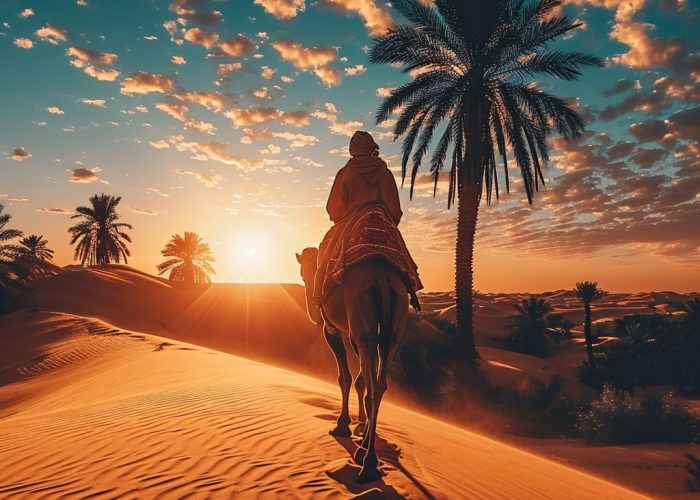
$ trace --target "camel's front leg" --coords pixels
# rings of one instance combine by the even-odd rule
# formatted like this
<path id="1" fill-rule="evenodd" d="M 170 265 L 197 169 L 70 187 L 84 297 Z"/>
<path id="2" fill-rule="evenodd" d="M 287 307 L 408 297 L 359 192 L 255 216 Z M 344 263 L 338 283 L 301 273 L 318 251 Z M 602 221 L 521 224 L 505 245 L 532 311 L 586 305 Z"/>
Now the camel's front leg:
<path id="1" fill-rule="evenodd" d="M 338 380 L 341 391 L 342 402 L 341 411 L 338 417 L 336 426 L 329 433 L 334 436 L 344 437 L 351 436 L 349 408 L 349 395 L 351 383 L 351 374 L 348 365 L 346 350 L 343 341 L 341 332 L 329 329 L 327 325 L 324 325 L 324 336 L 336 359 L 338 370 Z"/>

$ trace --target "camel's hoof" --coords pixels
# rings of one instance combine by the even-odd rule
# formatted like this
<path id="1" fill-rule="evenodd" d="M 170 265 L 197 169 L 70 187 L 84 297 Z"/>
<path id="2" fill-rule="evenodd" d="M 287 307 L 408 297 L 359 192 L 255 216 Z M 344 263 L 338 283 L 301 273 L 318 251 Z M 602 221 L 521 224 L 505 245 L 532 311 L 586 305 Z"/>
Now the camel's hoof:
<path id="1" fill-rule="evenodd" d="M 376 467 L 363 467 L 358 475 L 357 482 L 363 484 L 370 483 L 379 480 L 384 474 L 379 468 L 375 466 Z"/>
<path id="2" fill-rule="evenodd" d="M 361 437 L 364 437 L 366 429 L 366 422 L 360 422 L 355 426 L 354 431 L 354 435 Z"/>
<path id="3" fill-rule="evenodd" d="M 360 447 L 354 452 L 353 458 L 354 462 L 358 465 L 362 465 L 364 461 L 367 451 L 367 449 Z"/>
<path id="4" fill-rule="evenodd" d="M 349 426 L 340 426 L 338 425 L 329 431 L 329 434 L 336 437 L 349 437 L 353 434 L 352 433 L 350 429 Z"/>

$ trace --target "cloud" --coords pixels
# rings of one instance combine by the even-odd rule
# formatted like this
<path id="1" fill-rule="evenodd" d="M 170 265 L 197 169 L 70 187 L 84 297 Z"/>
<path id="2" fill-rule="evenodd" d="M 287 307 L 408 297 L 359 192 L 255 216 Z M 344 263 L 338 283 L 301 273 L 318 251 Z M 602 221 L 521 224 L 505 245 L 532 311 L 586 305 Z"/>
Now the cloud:
<path id="1" fill-rule="evenodd" d="M 378 97 L 385 98 L 389 97 L 394 89 L 394 88 L 381 87 L 376 89 L 376 94 Z"/>
<path id="2" fill-rule="evenodd" d="M 117 54 L 96 51 L 89 49 L 75 47 L 71 47 L 66 51 L 66 55 L 72 58 L 70 64 L 75 67 L 83 69 L 86 74 L 101 81 L 113 81 L 119 76 L 120 72 L 110 66 L 116 62 L 118 58 Z"/>
<path id="3" fill-rule="evenodd" d="M 297 13 L 305 11 L 305 0 L 255 0 L 253 4 L 262 6 L 265 11 L 266 12 L 280 19 L 288 20 L 292 18 L 296 17 Z"/>
<path id="4" fill-rule="evenodd" d="M 319 77 L 323 83 L 329 86 L 338 85 L 341 79 L 340 72 L 336 69 L 331 67 L 329 64 L 336 60 L 338 51 L 333 47 L 306 47 L 299 42 L 279 41 L 272 44 L 273 48 L 277 51 L 282 59 L 289 62 L 297 69 L 303 71 L 311 71 Z"/>
<path id="5" fill-rule="evenodd" d="M 631 112 L 641 112 L 654 113 L 672 106 L 672 101 L 668 96 L 658 92 L 648 94 L 636 93 L 629 96 L 617 104 L 610 105 L 603 109 L 599 115 L 601 120 L 608 121 Z"/>
<path id="6" fill-rule="evenodd" d="M 145 190 L 149 193 L 152 193 L 157 195 L 161 197 L 165 197 L 166 198 L 170 196 L 170 195 L 166 193 L 161 191 L 157 188 L 148 188 Z"/>
<path id="7" fill-rule="evenodd" d="M 611 87 L 602 92 L 602 96 L 609 97 L 632 90 L 640 90 L 641 86 L 639 80 L 621 79 L 617 81 Z"/>
<path id="8" fill-rule="evenodd" d="M 98 65 L 112 65 L 117 61 L 118 57 L 116 54 L 101 52 L 73 46 L 69 48 L 66 52 L 67 55 L 87 63 Z"/>
<path id="9" fill-rule="evenodd" d="M 214 187 L 218 185 L 223 178 L 222 176 L 211 170 L 202 172 L 196 172 L 187 170 L 185 171 L 179 171 L 178 169 L 177 173 L 181 175 L 188 175 L 193 177 L 200 183 L 205 185 L 205 187 Z"/>
<path id="10" fill-rule="evenodd" d="M 186 60 L 184 57 L 177 55 L 175 55 L 171 57 L 171 63 L 174 64 L 178 65 L 182 65 L 186 64 Z"/>
<path id="11" fill-rule="evenodd" d="M 231 57 L 241 57 L 253 53 L 257 48 L 255 42 L 246 36 L 241 34 L 219 43 L 218 48 L 225 54 Z"/>
<path id="12" fill-rule="evenodd" d="M 37 209 L 34 211 L 41 212 L 52 214 L 69 215 L 73 215 L 74 213 L 73 211 L 62 208 L 54 207 L 50 207 L 52 208 L 43 208 Z"/>
<path id="13" fill-rule="evenodd" d="M 34 15 L 36 13 L 30 8 L 25 8 L 20 12 L 19 17 L 25 19 L 29 17 Z"/>
<path id="14" fill-rule="evenodd" d="M 157 140 L 153 141 L 149 141 L 149 144 L 153 147 L 157 149 L 165 149 L 170 147 L 170 143 L 168 141 L 164 140 Z"/>
<path id="15" fill-rule="evenodd" d="M 209 91 L 180 91 L 170 95 L 180 101 L 199 105 L 204 107 L 208 110 L 218 112 L 232 107 L 237 102 L 237 97 L 235 94 Z"/>
<path id="16" fill-rule="evenodd" d="M 58 107 L 54 106 L 50 106 L 44 109 L 51 114 L 61 115 L 65 114 L 63 110 Z"/>
<path id="17" fill-rule="evenodd" d="M 658 148 L 639 148 L 629 157 L 642 168 L 650 168 L 670 155 L 667 150 Z"/>
<path id="18" fill-rule="evenodd" d="M 34 45 L 32 40 L 27 38 L 15 38 L 14 41 L 14 45 L 20 48 L 25 49 L 29 49 L 33 48 Z"/>
<path id="19" fill-rule="evenodd" d="M 68 36 L 67 32 L 63 29 L 57 26 L 53 25 L 47 25 L 35 31 L 36 36 L 43 41 L 48 42 L 53 45 L 56 45 L 60 42 L 68 42 Z"/>
<path id="20" fill-rule="evenodd" d="M 349 76 L 354 76 L 362 74 L 366 72 L 367 68 L 365 67 L 361 64 L 358 64 L 351 67 L 348 67 L 344 68 L 344 73 Z"/>
<path id="21" fill-rule="evenodd" d="M 277 71 L 276 69 L 273 69 L 267 66 L 262 66 L 261 71 L 261 78 L 270 80 Z"/>
<path id="22" fill-rule="evenodd" d="M 162 93 L 166 93 L 173 87 L 174 79 L 170 76 L 158 74 L 154 74 L 140 71 L 131 74 L 123 80 L 120 92 L 125 95 L 144 94 L 155 92 Z"/>
<path id="23" fill-rule="evenodd" d="M 168 145 L 172 145 L 177 151 L 191 153 L 191 159 L 202 161 L 214 161 L 233 166 L 245 171 L 252 171 L 262 166 L 261 160 L 248 160 L 241 156 L 226 153 L 227 144 L 213 141 L 204 142 L 194 141 L 185 141 L 183 136 L 179 135 L 177 136 L 169 136 L 164 140 Z"/>
<path id="24" fill-rule="evenodd" d="M 242 70 L 242 63 L 238 62 L 234 63 L 219 64 L 217 67 L 217 73 L 222 76 L 225 76 L 235 72 L 238 72 Z"/>
<path id="25" fill-rule="evenodd" d="M 216 33 L 212 33 L 206 32 L 198 28 L 191 28 L 185 32 L 184 39 L 194 44 L 203 46 L 208 49 L 218 44 L 219 39 L 219 35 Z"/>
<path id="26" fill-rule="evenodd" d="M 171 100 L 158 103 L 155 105 L 156 109 L 161 110 L 182 123 L 186 129 L 194 129 L 213 136 L 217 130 L 213 124 L 197 119 L 188 117 L 186 114 L 188 110 L 187 106 L 183 104 L 179 104 Z"/>
<path id="27" fill-rule="evenodd" d="M 106 101 L 103 99 L 94 99 L 82 98 L 81 97 L 80 102 L 84 103 L 84 104 L 98 107 L 105 108 Z"/>
<path id="28" fill-rule="evenodd" d="M 233 109 L 224 113 L 225 116 L 231 119 L 235 128 L 246 127 L 263 123 L 278 119 L 283 123 L 297 127 L 308 125 L 308 114 L 304 111 L 285 112 L 272 107 L 250 107 L 248 108 L 239 108 Z"/>
<path id="29" fill-rule="evenodd" d="M 70 169 L 68 171 L 71 175 L 68 182 L 77 183 L 87 183 L 98 182 L 107 183 L 107 182 L 99 178 L 97 174 L 101 172 L 101 170 L 98 166 L 91 169 L 80 167 L 82 168 Z"/>
<path id="30" fill-rule="evenodd" d="M 374 0 L 323 0 L 323 3 L 343 12 L 356 14 L 363 18 L 365 24 L 371 36 L 383 35 L 394 22 L 385 6 L 381 7 L 377 6 Z"/>
<path id="31" fill-rule="evenodd" d="M 158 215 L 158 213 L 154 211 L 149 209 L 143 208 L 136 206 L 132 205 L 129 207 L 131 212 L 138 214 L 147 215 L 151 216 Z"/>
<path id="32" fill-rule="evenodd" d="M 14 148 L 13 153 L 10 158 L 13 160 L 18 161 L 23 161 L 28 159 L 32 157 L 32 154 L 27 151 L 22 147 L 17 147 L 19 148 Z"/>
<path id="33" fill-rule="evenodd" d="M 222 13 L 217 10 L 202 10 L 197 8 L 199 4 L 203 3 L 202 0 L 173 0 L 169 5 L 170 10 L 189 23 L 203 25 L 211 25 L 219 23 L 223 18 Z"/>

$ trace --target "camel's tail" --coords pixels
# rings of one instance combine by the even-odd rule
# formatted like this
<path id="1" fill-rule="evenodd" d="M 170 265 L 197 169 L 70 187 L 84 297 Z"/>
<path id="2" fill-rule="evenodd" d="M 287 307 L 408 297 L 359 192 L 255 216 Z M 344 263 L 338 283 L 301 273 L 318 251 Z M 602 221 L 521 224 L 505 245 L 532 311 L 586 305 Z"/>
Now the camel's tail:
<path id="1" fill-rule="evenodd" d="M 380 336 L 384 335 L 391 334 L 391 324 L 392 320 L 391 303 L 391 292 L 388 279 L 386 275 L 381 275 L 378 280 L 380 299 L 380 305 L 379 326 Z"/>

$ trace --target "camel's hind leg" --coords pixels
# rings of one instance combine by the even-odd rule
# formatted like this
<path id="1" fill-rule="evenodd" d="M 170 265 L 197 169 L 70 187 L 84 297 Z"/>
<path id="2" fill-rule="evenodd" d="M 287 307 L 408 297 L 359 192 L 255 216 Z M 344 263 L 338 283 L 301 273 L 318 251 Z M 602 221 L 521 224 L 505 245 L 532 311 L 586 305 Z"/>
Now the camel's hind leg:
<path id="1" fill-rule="evenodd" d="M 361 368 L 354 380 L 354 386 L 357 393 L 358 401 L 358 425 L 354 428 L 354 433 L 359 436 L 364 436 L 366 427 L 367 417 L 364 404 L 364 397 L 366 388 Z M 359 351 L 355 342 L 351 337 L 350 342 L 351 346 L 355 354 L 359 357 Z"/>
<path id="2" fill-rule="evenodd" d="M 324 325 L 324 336 L 336 359 L 338 370 L 338 380 L 341 391 L 342 401 L 341 411 L 338 417 L 336 426 L 328 433 L 334 436 L 344 437 L 351 436 L 349 408 L 349 395 L 351 383 L 351 374 L 348 365 L 346 349 L 343 343 L 342 335 L 340 331 L 330 329 Z"/>

